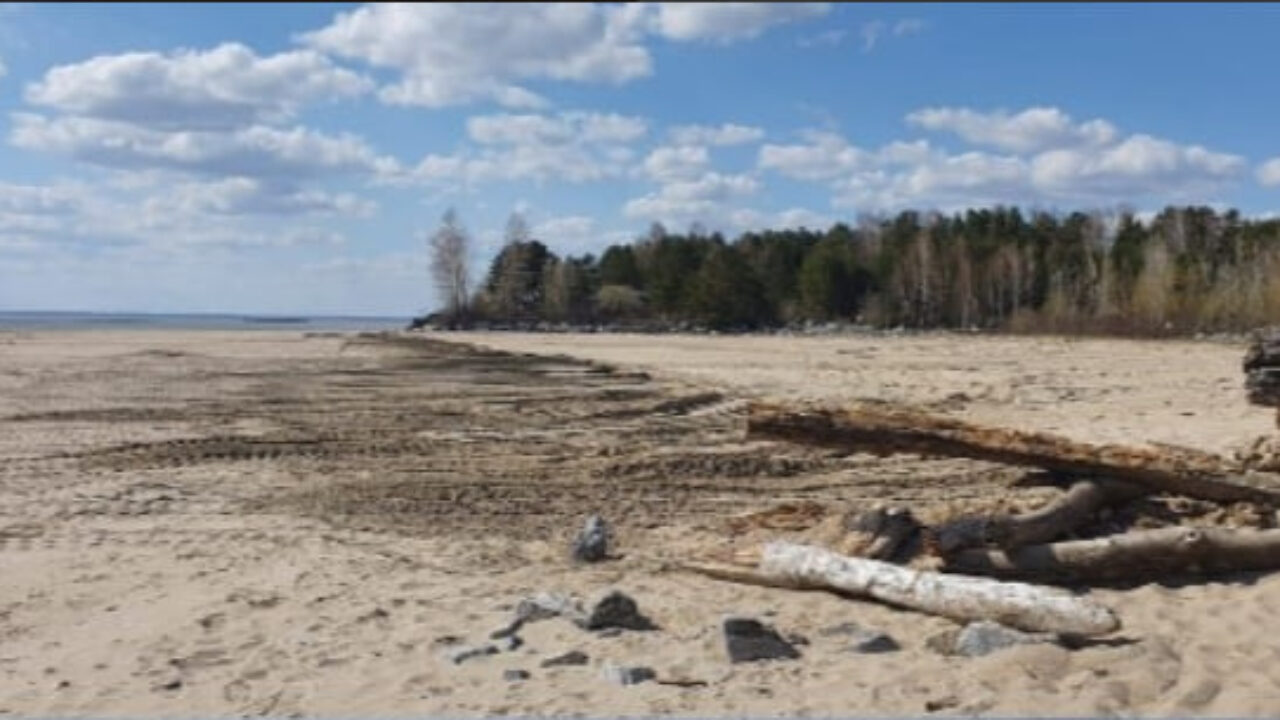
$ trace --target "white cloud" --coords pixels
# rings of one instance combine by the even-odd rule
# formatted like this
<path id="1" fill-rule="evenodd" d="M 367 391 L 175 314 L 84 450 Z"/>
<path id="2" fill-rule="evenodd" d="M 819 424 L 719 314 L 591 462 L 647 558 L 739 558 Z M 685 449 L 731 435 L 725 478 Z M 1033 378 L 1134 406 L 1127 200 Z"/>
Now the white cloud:
<path id="1" fill-rule="evenodd" d="M 90 164 L 117 169 L 166 169 L 205 175 L 295 179 L 330 174 L 374 175 L 396 173 L 397 162 L 379 155 L 362 140 L 351 134 L 332 136 L 301 127 L 285 129 L 256 125 L 229 132 L 186 131 L 164 132 L 119 122 L 77 117 L 47 118 L 36 114 L 15 113 L 10 141 L 18 147 L 63 155 Z"/>
<path id="2" fill-rule="evenodd" d="M 871 157 L 864 151 L 848 144 L 844 138 L 835 133 L 822 131 L 812 131 L 803 134 L 809 142 L 803 144 L 783 145 L 766 144 L 760 148 L 758 155 L 758 165 L 763 169 L 775 170 L 788 177 L 802 180 L 817 181 L 834 179 L 865 166 Z"/>
<path id="3" fill-rule="evenodd" d="M 566 81 L 622 83 L 652 74 L 652 60 L 638 33 L 638 8 L 569 3 L 525 4 L 436 3 L 406 4 L 371 4 L 338 15 L 328 27 L 301 36 L 301 40 L 316 49 L 402 72 L 400 83 L 382 89 L 381 97 L 387 103 L 439 107 L 487 99 L 511 107 L 537 108 L 546 104 L 544 99 L 516 83 L 527 80 L 550 79 Z"/>
<path id="4" fill-rule="evenodd" d="M 27 215 L 59 214 L 74 210 L 79 201 L 78 193 L 71 187 L 59 186 L 20 185 L 0 182 L 0 213 L 7 213 Z"/>
<path id="5" fill-rule="evenodd" d="M 1265 186 L 1280 186 L 1280 156 L 1266 161 L 1260 165 L 1257 169 L 1256 175 L 1259 182 Z"/>
<path id="6" fill-rule="evenodd" d="M 952 154 L 921 140 L 892 142 L 875 149 L 858 148 L 836 133 L 813 131 L 804 134 L 804 143 L 762 146 L 758 156 L 757 166 L 794 179 L 828 184 L 834 206 L 881 210 L 928 206 L 949 208 L 1002 203 L 1091 203 L 1152 199 L 1163 202 L 1176 198 L 1199 201 L 1240 178 L 1246 168 L 1242 157 L 1138 134 L 1118 140 L 1114 127 L 1102 120 L 1077 125 L 1058 109 L 1032 109 L 1018 114 L 953 111 L 912 113 L 912 124 L 952 129 L 976 144 L 995 144 L 1009 151 L 1003 154 L 972 150 Z"/>
<path id="7" fill-rule="evenodd" d="M 472 117 L 467 122 L 468 134 L 479 148 L 464 148 L 450 155 L 428 154 L 409 175 L 416 180 L 454 185 L 517 180 L 587 182 L 622 176 L 635 155 L 628 145 L 647 134 L 647 124 L 642 118 L 575 111 L 556 115 L 504 114 Z"/>
<path id="8" fill-rule="evenodd" d="M 151 197 L 144 204 L 144 211 L 156 213 L 176 212 L 227 215 L 323 215 L 332 214 L 368 217 L 375 211 L 377 204 L 349 193 L 331 193 L 315 190 L 304 190 L 284 184 L 267 182 L 251 178 L 234 177 L 212 182 L 196 182 L 179 184 L 166 194 Z"/>
<path id="9" fill-rule="evenodd" d="M 533 235 L 544 243 L 553 251 L 561 256 L 597 253 L 601 250 L 603 238 L 609 234 L 599 232 L 595 218 L 582 215 L 568 215 L 549 218 L 533 226 Z"/>
<path id="10" fill-rule="evenodd" d="M 730 42 L 754 38 L 776 25 L 817 17 L 829 11 L 829 3 L 636 3 L 620 4 L 564 3 L 488 4 L 482 3 L 379 3 L 338 14 L 328 26 L 298 38 L 314 49 L 400 72 L 399 81 L 380 90 L 380 99 L 392 104 L 440 107 L 486 101 L 513 108 L 544 109 L 551 103 L 526 85 L 540 81 L 623 84 L 653 74 L 653 58 L 644 41 L 653 33 L 669 40 Z"/>
<path id="11" fill-rule="evenodd" d="M 701 40 L 728 42 L 755 38 L 774 25 L 806 20 L 825 15 L 830 9 L 830 3 L 713 3 L 659 3 L 656 25 L 658 32 L 669 39 L 686 41 Z"/>
<path id="12" fill-rule="evenodd" d="M 2 58 L 0 58 L 0 78 L 4 78 L 7 74 L 8 70 Z"/>
<path id="13" fill-rule="evenodd" d="M 727 123 L 719 126 L 691 125 L 672 128 L 669 134 L 675 144 L 682 145 L 701 145 L 724 146 L 746 144 L 762 140 L 765 134 L 762 128 Z"/>
<path id="14" fill-rule="evenodd" d="M 261 58 L 244 45 L 228 43 L 206 51 L 182 50 L 166 55 L 151 51 L 99 56 L 80 63 L 54 67 L 26 90 L 27 101 L 77 115 L 124 122 L 152 128 L 207 130 L 232 128 L 262 122 L 279 122 L 293 118 L 304 104 L 315 101 L 359 95 L 372 89 L 372 80 L 336 66 L 316 51 L 300 50 Z"/>
<path id="15" fill-rule="evenodd" d="M 984 113 L 965 108 L 927 108 L 910 113 L 907 117 L 907 123 L 933 131 L 949 131 L 974 144 L 991 146 L 1003 150 L 1022 153 L 1082 145 L 1103 145 L 1113 141 L 1117 133 L 1115 127 L 1106 121 L 1098 119 L 1075 125 L 1069 115 L 1054 107 L 1032 107 L 1014 115 L 1002 110 Z"/>
<path id="16" fill-rule="evenodd" d="M 1032 162 L 1031 179 L 1037 188 L 1053 193 L 1065 193 L 1071 197 L 1085 190 L 1090 195 L 1162 193 L 1184 195 L 1210 190 L 1214 185 L 1238 176 L 1245 168 L 1245 161 L 1238 156 L 1213 152 L 1199 146 L 1184 146 L 1139 133 L 1113 146 L 1097 149 L 1052 150 L 1036 156 Z"/>
<path id="17" fill-rule="evenodd" d="M 752 195 L 760 189 L 760 183 L 750 175 L 707 172 L 697 179 L 676 181 L 663 184 L 658 191 L 626 202 L 623 209 L 624 216 L 636 220 L 657 221 L 673 225 L 701 222 L 711 225 L 724 224 L 734 211 L 734 201 Z"/>
<path id="18" fill-rule="evenodd" d="M 705 147 L 694 145 L 661 146 L 652 151 L 644 161 L 643 168 L 650 178 L 658 182 L 672 182 L 697 178 L 705 172 L 709 163 L 709 154 Z"/>
<path id="19" fill-rule="evenodd" d="M 467 120 L 467 133 L 476 143 L 526 145 L 531 144 L 608 143 L 628 143 L 639 139 L 647 133 L 647 123 L 639 117 L 583 112 L 565 112 L 555 116 L 532 114 L 502 114 L 472 117 Z"/>
<path id="20" fill-rule="evenodd" d="M 797 45 L 802 48 L 823 47 L 834 47 L 842 44 L 848 35 L 848 31 L 843 29 L 830 29 L 811 36 L 802 37 L 797 40 Z"/>

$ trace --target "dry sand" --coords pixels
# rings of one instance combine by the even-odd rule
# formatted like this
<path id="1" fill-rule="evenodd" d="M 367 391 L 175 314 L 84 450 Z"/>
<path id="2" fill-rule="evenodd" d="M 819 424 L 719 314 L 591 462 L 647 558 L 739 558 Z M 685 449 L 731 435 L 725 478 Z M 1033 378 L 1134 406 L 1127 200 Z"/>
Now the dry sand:
<path id="1" fill-rule="evenodd" d="M 952 337 L 750 338 L 511 335 L 438 335 L 521 352 L 564 353 L 615 363 L 622 371 L 567 360 L 485 353 L 423 339 L 379 340 L 285 332 L 0 332 L 0 713 L 48 716 L 630 715 L 751 716 L 953 714 L 1274 716 L 1280 706 L 1280 576 L 1090 592 L 1119 613 L 1125 627 L 1109 642 L 1073 651 L 1048 645 L 1018 647 L 975 659 L 943 657 L 924 647 L 927 637 L 953 626 L 948 621 L 838 597 L 722 583 L 670 570 L 669 561 L 721 539 L 724 516 L 790 498 L 830 503 L 894 500 L 922 507 L 1000 501 L 1015 507 L 1036 497 L 1006 489 L 1017 471 L 973 462 L 848 456 L 742 440 L 739 397 L 907 399 L 966 417 L 1097 440 L 1174 443 L 1227 453 L 1275 430 L 1273 413 L 1246 406 L 1240 386 L 1240 346 L 1207 344 Z M 510 619 L 513 604 L 538 590 L 593 595 L 613 586 L 631 594 L 662 631 L 599 638 L 557 619 L 529 625 L 520 649 L 455 665 L 442 658 L 452 636 L 473 645 Z M 718 627 L 723 614 L 751 614 L 810 640 L 798 662 L 728 665 Z M 566 540 L 586 514 L 599 510 L 618 523 L 621 560 L 577 568 L 565 559 Z M 820 630 L 849 620 L 893 634 L 904 650 L 884 655 L 855 655 Z M 661 680 L 698 680 L 704 686 L 612 685 L 600 676 L 605 661 L 652 666 Z M 586 667 L 539 668 L 540 660 L 577 648 L 591 656 Z M 512 668 L 530 671 L 523 683 L 503 680 Z"/>

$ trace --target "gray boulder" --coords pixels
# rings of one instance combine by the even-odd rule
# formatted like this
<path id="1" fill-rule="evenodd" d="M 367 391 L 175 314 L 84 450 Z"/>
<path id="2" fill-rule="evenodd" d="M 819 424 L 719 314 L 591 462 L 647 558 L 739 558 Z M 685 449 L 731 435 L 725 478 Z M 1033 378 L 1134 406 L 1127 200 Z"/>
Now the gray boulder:
<path id="1" fill-rule="evenodd" d="M 1002 649 L 1019 645 L 1057 642 L 1057 636 L 1047 633 L 1029 633 L 1010 628 L 995 622 L 983 620 L 969 623 L 956 635 L 952 654 L 968 657 L 984 656 Z"/>

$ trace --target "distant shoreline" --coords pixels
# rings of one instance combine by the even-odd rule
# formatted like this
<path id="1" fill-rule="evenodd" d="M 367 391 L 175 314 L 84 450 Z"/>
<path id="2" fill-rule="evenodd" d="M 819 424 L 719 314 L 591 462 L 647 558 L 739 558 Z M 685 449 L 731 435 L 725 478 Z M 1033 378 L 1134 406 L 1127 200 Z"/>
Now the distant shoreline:
<path id="1" fill-rule="evenodd" d="M 401 329 L 409 322 L 409 317 L 367 316 L 321 316 L 266 314 L 131 313 L 109 313 L 50 311 L 0 311 L 0 330 L 98 330 L 113 329 L 146 330 L 276 330 L 288 328 L 315 330 L 340 330 L 357 331 Z"/>

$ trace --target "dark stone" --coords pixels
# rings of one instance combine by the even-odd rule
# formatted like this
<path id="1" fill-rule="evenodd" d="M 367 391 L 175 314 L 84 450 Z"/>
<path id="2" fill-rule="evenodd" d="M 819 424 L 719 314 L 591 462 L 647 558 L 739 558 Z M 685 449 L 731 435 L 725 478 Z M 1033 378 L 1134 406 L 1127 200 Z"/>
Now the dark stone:
<path id="1" fill-rule="evenodd" d="M 503 678 L 508 682 L 519 682 L 530 679 L 531 675 L 528 671 L 521 669 L 509 669 L 504 671 Z"/>
<path id="2" fill-rule="evenodd" d="M 602 630 L 612 628 L 643 631 L 654 630 L 658 627 L 640 612 L 636 603 L 630 596 L 616 590 L 610 592 L 594 604 L 588 615 L 578 624 L 586 630 Z"/>
<path id="3" fill-rule="evenodd" d="M 852 652 L 863 654 L 874 654 L 892 652 L 902 649 L 895 639 L 885 633 L 872 630 L 865 630 L 850 637 L 850 643 L 847 649 Z"/>
<path id="4" fill-rule="evenodd" d="M 607 558 L 609 549 L 610 533 L 607 523 L 598 515 L 591 515 L 587 520 L 583 528 L 575 538 L 572 547 L 572 558 L 581 562 L 597 562 Z"/>
<path id="5" fill-rule="evenodd" d="M 734 617 L 725 619 L 723 625 L 726 647 L 731 663 L 736 663 L 775 659 L 795 659 L 800 657 L 800 653 L 771 627 L 764 625 L 755 619 Z"/>
<path id="6" fill-rule="evenodd" d="M 885 633 L 871 629 L 864 628 L 853 622 L 847 622 L 823 629 L 818 633 L 825 637 L 843 636 L 848 638 L 850 642 L 846 649 L 852 652 L 867 654 L 889 652 L 901 649 L 899 644 L 892 637 Z"/>
<path id="7" fill-rule="evenodd" d="M 456 649 L 447 653 L 446 656 L 453 664 L 457 665 L 476 658 L 499 654 L 499 649 L 495 645 L 489 644 L 473 647 L 465 647 Z"/>
<path id="8" fill-rule="evenodd" d="M 542 668 L 561 666 L 579 666 L 586 665 L 589 661 L 589 656 L 581 651 L 575 650 L 544 660 L 541 664 Z"/>
<path id="9" fill-rule="evenodd" d="M 602 668 L 602 673 L 605 679 L 615 684 L 626 686 L 633 685 L 656 679 L 656 673 L 652 668 L 641 666 L 618 666 L 607 662 Z"/>

